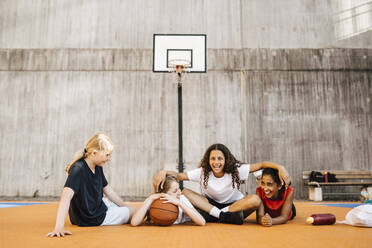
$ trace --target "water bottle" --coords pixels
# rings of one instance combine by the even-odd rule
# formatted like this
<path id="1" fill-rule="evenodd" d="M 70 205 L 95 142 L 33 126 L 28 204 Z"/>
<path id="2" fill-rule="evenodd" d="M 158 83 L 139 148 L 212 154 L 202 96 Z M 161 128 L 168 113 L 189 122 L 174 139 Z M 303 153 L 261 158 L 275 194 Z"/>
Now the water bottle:
<path id="1" fill-rule="evenodd" d="M 310 216 L 312 217 L 308 217 L 306 221 L 310 224 L 317 225 L 331 225 L 335 223 L 336 219 L 336 217 L 332 214 L 328 213 L 326 214 L 314 214 Z"/>

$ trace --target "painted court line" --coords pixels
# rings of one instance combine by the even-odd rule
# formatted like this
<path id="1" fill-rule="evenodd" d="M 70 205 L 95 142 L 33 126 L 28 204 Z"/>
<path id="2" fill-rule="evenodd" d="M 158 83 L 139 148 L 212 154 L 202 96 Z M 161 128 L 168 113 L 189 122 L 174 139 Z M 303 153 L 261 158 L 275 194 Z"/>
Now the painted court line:
<path id="1" fill-rule="evenodd" d="M 0 203 L 0 209 L 3 208 L 17 207 L 20 206 L 37 205 L 46 204 L 50 204 L 48 203 L 41 203 L 43 202 L 37 203 L 21 202 L 11 202 L 7 203 Z"/>
<path id="2" fill-rule="evenodd" d="M 338 207 L 349 208 L 353 208 L 357 207 L 361 205 L 365 205 L 362 203 L 315 203 L 312 205 L 320 205 L 332 207 Z"/>

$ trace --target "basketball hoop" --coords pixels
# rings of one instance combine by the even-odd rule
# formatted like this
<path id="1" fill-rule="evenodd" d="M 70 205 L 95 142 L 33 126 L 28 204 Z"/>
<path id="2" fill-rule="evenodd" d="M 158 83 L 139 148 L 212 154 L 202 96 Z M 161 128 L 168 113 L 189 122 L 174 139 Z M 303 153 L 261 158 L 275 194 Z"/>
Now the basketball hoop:
<path id="1" fill-rule="evenodd" d="M 176 72 L 179 75 L 184 72 L 189 72 L 191 67 L 191 63 L 189 60 L 181 59 L 170 59 L 172 60 L 168 60 L 168 66 L 170 70 L 168 71 L 172 72 Z"/>
<path id="2" fill-rule="evenodd" d="M 188 74 L 184 72 L 197 73 L 206 73 L 207 69 L 207 36 L 204 34 L 153 34 L 153 72 L 172 73 L 174 77 L 176 77 L 178 97 L 178 167 L 178 172 L 182 173 L 184 169 L 183 154 L 183 143 L 182 120 L 182 82 Z M 183 188 L 182 182 L 180 182 L 180 188 Z"/>

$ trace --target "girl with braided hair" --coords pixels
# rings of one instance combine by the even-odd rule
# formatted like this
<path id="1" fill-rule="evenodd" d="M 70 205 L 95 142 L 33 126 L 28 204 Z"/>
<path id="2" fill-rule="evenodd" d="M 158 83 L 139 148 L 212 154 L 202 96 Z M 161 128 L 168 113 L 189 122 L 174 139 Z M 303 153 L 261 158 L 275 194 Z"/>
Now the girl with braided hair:
<path id="1" fill-rule="evenodd" d="M 200 183 L 202 195 L 185 188 L 182 192 L 199 211 L 207 222 L 218 222 L 243 225 L 243 220 L 260 206 L 261 202 L 260 198 L 255 194 L 244 196 L 239 190 L 241 180 L 248 180 L 248 174 L 265 168 L 273 168 L 278 170 L 280 179 L 289 185 L 290 179 L 288 174 L 284 167 L 270 162 L 265 162 L 250 164 L 239 162 L 224 144 L 213 144 L 206 150 L 198 168 L 187 172 L 181 173 L 163 170 L 158 173 L 153 182 L 155 190 L 158 191 L 163 187 L 164 180 L 167 175 L 173 175 L 179 180 L 188 180 Z"/>

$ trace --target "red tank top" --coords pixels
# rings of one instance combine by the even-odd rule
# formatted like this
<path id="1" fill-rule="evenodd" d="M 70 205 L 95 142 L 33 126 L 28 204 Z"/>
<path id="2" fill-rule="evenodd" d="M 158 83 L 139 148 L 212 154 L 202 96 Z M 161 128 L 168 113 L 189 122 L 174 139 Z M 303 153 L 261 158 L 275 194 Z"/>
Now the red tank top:
<path id="1" fill-rule="evenodd" d="M 272 200 L 266 197 L 261 187 L 257 187 L 256 191 L 258 195 L 261 199 L 264 205 L 265 213 L 269 213 L 269 215 L 273 218 L 280 216 L 281 214 L 282 207 L 289 193 L 293 191 L 293 188 L 289 186 L 285 191 L 283 195 L 282 200 L 278 199 L 276 200 Z M 292 210 L 291 210 L 288 220 L 290 220 L 292 216 Z"/>

